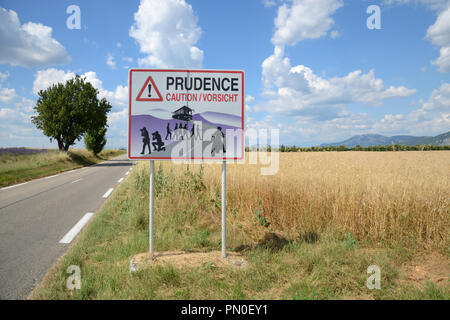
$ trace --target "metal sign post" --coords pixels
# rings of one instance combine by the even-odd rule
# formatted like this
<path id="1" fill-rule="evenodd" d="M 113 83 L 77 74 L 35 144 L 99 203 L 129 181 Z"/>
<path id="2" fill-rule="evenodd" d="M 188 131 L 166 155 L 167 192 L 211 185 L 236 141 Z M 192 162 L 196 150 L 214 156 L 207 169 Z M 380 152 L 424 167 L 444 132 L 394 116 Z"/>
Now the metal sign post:
<path id="1" fill-rule="evenodd" d="M 149 181 L 150 179 L 149 192 L 149 253 L 150 259 L 153 259 L 154 252 L 153 247 L 153 233 L 154 227 L 153 229 L 154 208 L 154 160 L 150 160 L 150 176 Z"/>
<path id="2" fill-rule="evenodd" d="M 226 258 L 227 254 L 226 253 L 226 161 L 224 160 L 222 164 L 222 258 Z"/>

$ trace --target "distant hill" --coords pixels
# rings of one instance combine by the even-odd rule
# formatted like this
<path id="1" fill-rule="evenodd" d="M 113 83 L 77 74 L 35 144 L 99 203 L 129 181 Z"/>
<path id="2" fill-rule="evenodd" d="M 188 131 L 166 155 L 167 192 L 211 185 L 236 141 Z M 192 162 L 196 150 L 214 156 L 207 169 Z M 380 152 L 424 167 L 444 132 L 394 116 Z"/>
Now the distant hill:
<path id="1" fill-rule="evenodd" d="M 358 145 L 362 147 L 374 146 L 379 145 L 389 145 L 393 143 L 403 145 L 432 145 L 439 146 L 450 145 L 450 131 L 448 132 L 434 137 L 428 136 L 411 136 L 403 135 L 393 136 L 389 137 L 377 134 L 371 134 L 357 135 L 350 138 L 346 140 L 341 142 L 329 143 L 321 144 L 320 147 L 331 146 L 337 146 L 344 145 L 348 148 L 353 148 Z"/>

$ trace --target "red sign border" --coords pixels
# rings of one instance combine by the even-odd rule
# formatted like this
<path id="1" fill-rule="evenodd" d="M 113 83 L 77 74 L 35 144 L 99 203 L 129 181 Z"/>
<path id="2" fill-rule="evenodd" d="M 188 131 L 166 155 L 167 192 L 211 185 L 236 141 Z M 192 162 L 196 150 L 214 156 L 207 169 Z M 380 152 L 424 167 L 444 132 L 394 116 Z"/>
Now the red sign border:
<path id="1" fill-rule="evenodd" d="M 245 117 L 244 113 L 245 109 L 245 75 L 244 71 L 240 70 L 217 70 L 207 69 L 203 70 L 199 69 L 191 70 L 193 69 L 129 69 L 129 98 L 128 131 L 128 158 L 131 160 L 209 160 L 222 161 L 231 160 L 240 161 L 245 160 L 245 145 L 244 122 Z M 242 78 L 242 144 L 241 157 L 224 157 L 220 158 L 204 157 L 137 157 L 132 157 L 130 148 L 131 142 L 131 124 L 132 80 L 132 72 L 178 72 L 201 73 L 228 73 L 241 74 Z"/>

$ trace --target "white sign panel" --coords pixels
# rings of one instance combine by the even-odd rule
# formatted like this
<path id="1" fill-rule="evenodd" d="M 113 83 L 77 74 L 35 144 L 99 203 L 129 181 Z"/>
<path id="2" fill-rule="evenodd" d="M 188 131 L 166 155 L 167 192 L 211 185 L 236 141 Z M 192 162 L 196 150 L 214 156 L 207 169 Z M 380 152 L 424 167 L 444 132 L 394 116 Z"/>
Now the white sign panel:
<path id="1" fill-rule="evenodd" d="M 129 76 L 129 112 L 128 155 L 130 159 L 189 159 L 212 160 L 244 160 L 244 71 L 216 70 L 167 70 L 131 69 Z"/>

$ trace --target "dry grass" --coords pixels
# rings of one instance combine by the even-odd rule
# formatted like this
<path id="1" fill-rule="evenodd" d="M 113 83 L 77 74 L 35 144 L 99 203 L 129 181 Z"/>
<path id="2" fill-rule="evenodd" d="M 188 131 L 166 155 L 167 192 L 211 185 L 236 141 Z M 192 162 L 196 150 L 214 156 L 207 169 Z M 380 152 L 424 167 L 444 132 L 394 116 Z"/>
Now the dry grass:
<path id="1" fill-rule="evenodd" d="M 450 205 L 450 151 L 418 152 L 385 153 L 363 152 L 291 153 L 280 153 L 280 167 L 278 173 L 272 176 L 260 176 L 260 165 L 241 164 L 232 164 L 227 166 L 227 195 L 228 223 L 237 231 L 241 230 L 244 237 L 250 242 L 260 239 L 266 230 L 255 221 L 255 211 L 258 206 L 258 199 L 261 199 L 261 215 L 265 217 L 274 231 L 288 237 L 311 234 L 336 233 L 341 236 L 350 235 L 356 239 L 365 242 L 398 245 L 411 247 L 418 246 L 425 249 L 443 249 L 449 247 Z M 212 200 L 221 194 L 220 164 L 206 164 L 204 168 L 204 180 Z M 173 167 L 175 175 L 181 175 L 186 169 L 186 165 L 163 162 L 164 171 Z M 204 218 L 218 221 L 219 215 Z M 178 199 L 171 198 L 171 205 L 177 205 Z M 191 165 L 191 170 L 195 171 L 198 166 Z"/>
<path id="2" fill-rule="evenodd" d="M 90 152 L 84 149 L 72 149 L 67 152 L 51 149 L 46 151 L 37 153 L 9 153 L 3 152 L 0 156 L 0 187 L 16 184 L 22 182 L 81 167 L 94 164 L 124 153 L 125 151 L 114 149 L 105 149 L 96 157 Z"/>

